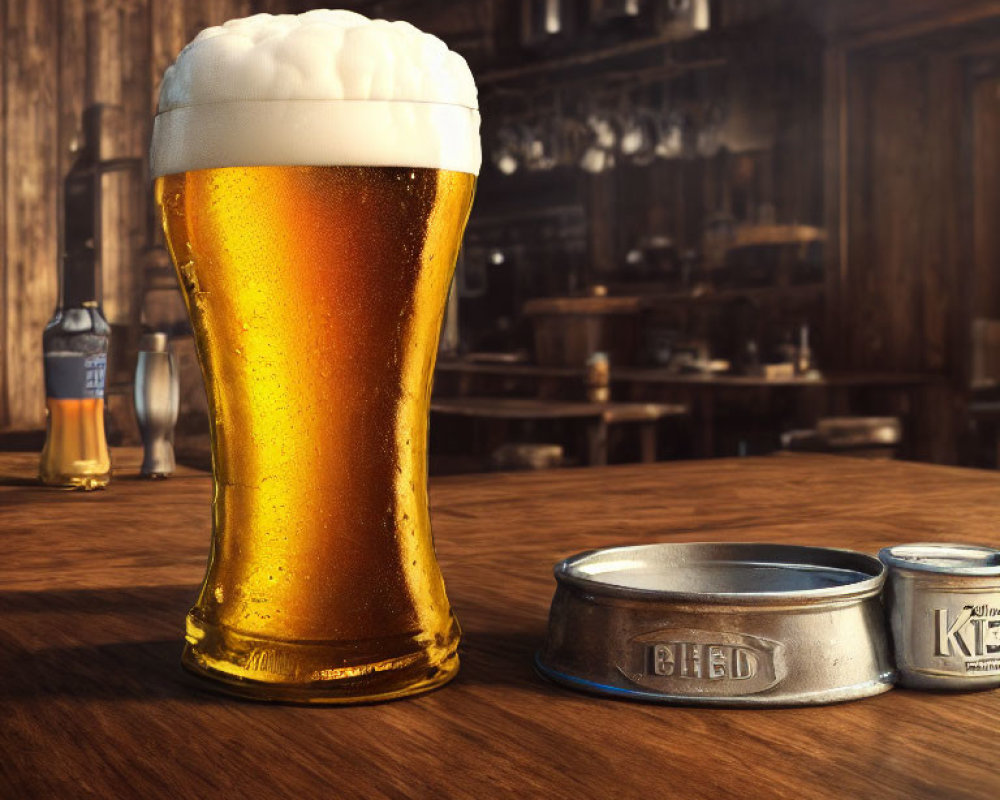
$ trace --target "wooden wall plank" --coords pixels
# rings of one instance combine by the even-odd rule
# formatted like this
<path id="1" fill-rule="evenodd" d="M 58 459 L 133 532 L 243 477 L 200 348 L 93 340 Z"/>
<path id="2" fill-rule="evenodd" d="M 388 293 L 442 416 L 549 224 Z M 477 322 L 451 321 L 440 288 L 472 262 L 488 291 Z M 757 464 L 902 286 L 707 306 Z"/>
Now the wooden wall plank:
<path id="1" fill-rule="evenodd" d="M 92 0 L 88 12 L 88 90 L 85 105 L 102 104 L 107 106 L 102 123 L 101 159 L 126 156 L 122 132 L 124 111 L 122 93 L 122 9 L 119 3 Z M 101 181 L 102 206 L 101 247 L 99 255 L 103 284 L 103 304 L 105 315 L 112 324 L 127 322 L 128 302 L 125 288 L 128 272 L 126 214 L 121 175 L 104 175 Z"/>
<path id="2" fill-rule="evenodd" d="M 210 26 L 220 24 L 227 18 L 226 11 L 220 0 L 184 0 L 186 33 L 185 41 L 190 41 L 203 29 Z"/>
<path id="3" fill-rule="evenodd" d="M 41 333 L 55 306 L 57 287 L 58 220 L 57 189 L 58 118 L 56 90 L 58 83 L 58 6 L 56 0 L 7 0 L 4 55 L 5 110 L 4 127 L 6 169 L 4 219 L 6 229 L 7 255 L 5 276 L 6 304 L 4 355 L 7 368 L 8 423 L 15 428 L 40 425 L 44 418 L 44 384 L 41 353 Z"/>
<path id="4" fill-rule="evenodd" d="M 871 219 L 868 210 L 870 206 L 870 149 L 867 145 L 867 132 L 870 127 L 870 99 L 865 77 L 871 68 L 866 59 L 845 54 L 843 83 L 844 105 L 842 112 L 842 175 L 838 189 L 842 198 L 841 218 L 845 233 L 841 243 L 843 250 L 840 279 L 840 304 L 834 313 L 841 326 L 843 353 L 834 360 L 840 368 L 864 369 L 870 362 L 863 357 L 879 344 L 877 334 L 866 321 L 879 313 L 878 302 L 875 298 L 870 261 L 864 255 L 872 245 Z"/>
<path id="5" fill-rule="evenodd" d="M 251 13 L 268 13 L 277 15 L 283 13 L 299 13 L 308 10 L 307 4 L 303 2 L 297 2 L 294 0 L 252 0 L 251 4 L 252 8 Z M 352 4 L 346 3 L 341 7 L 350 8 Z"/>
<path id="6" fill-rule="evenodd" d="M 148 153 L 152 118 L 149 103 L 149 81 L 151 54 L 148 44 L 149 28 L 149 0 L 132 0 L 122 4 L 119 13 L 119 46 L 121 65 L 119 74 L 121 113 L 114 118 L 118 126 L 116 135 L 120 156 L 139 159 L 136 165 L 125 171 L 114 173 L 108 176 L 118 200 L 117 241 L 120 248 L 117 275 L 117 314 L 115 320 L 121 326 L 115 331 L 118 341 L 113 350 L 110 379 L 119 384 L 127 384 L 131 381 L 137 357 L 142 278 L 138 271 L 139 255 L 147 243 L 150 194 L 148 179 Z"/>
<path id="7" fill-rule="evenodd" d="M 918 278 L 923 257 L 920 229 L 913 223 L 926 224 L 924 194 L 930 189 L 921 169 L 925 162 L 927 106 L 925 65 L 918 58 L 901 58 L 879 63 L 873 74 L 870 99 L 872 164 L 868 179 L 871 190 L 870 216 L 873 232 L 872 249 L 857 260 L 863 269 L 873 272 L 872 294 L 881 308 L 875 308 L 867 323 L 879 331 L 871 351 L 858 354 L 873 368 L 908 370 L 920 370 L 924 367 L 920 343 L 919 314 L 923 288 Z"/>
<path id="8" fill-rule="evenodd" d="M 150 94 L 147 108 L 151 120 L 156 111 L 163 74 L 172 63 L 187 42 L 185 26 L 184 5 L 173 0 L 149 0 L 149 46 L 150 56 L 149 65 L 150 71 L 149 78 Z M 146 182 L 147 198 L 152 216 L 148 223 L 150 227 L 150 243 L 164 245 L 162 230 L 151 199 L 152 186 L 148 179 L 148 165 L 144 177 Z"/>
<path id="9" fill-rule="evenodd" d="M 227 18 L 242 18 L 256 13 L 252 0 L 231 0 L 228 11 L 229 15 Z"/>
<path id="10" fill-rule="evenodd" d="M 149 19 L 149 2 L 130 3 L 123 9 L 121 29 L 122 72 L 120 77 L 122 103 L 124 109 L 122 135 L 123 153 L 141 160 L 141 168 L 129 174 L 125 188 L 128 205 L 127 226 L 129 257 L 129 277 L 134 275 L 135 256 L 145 244 L 148 194 L 145 177 L 147 173 L 148 153 L 152 121 L 149 100 L 149 81 L 151 54 L 148 44 Z M 134 276 L 125 298 L 130 305 L 134 302 Z"/>
<path id="11" fill-rule="evenodd" d="M 818 356 L 827 369 L 836 369 L 842 366 L 845 348 L 833 343 L 844 343 L 846 334 L 839 311 L 843 304 L 845 291 L 847 214 L 845 206 L 847 194 L 842 189 L 846 173 L 847 116 L 846 109 L 846 54 L 842 48 L 830 48 L 824 56 L 823 94 L 825 99 L 823 107 L 823 201 L 825 226 L 828 233 L 825 252 L 825 329 L 827 346 Z"/>
<path id="12" fill-rule="evenodd" d="M 155 110 L 158 100 L 160 84 L 165 71 L 173 62 L 186 42 L 184 6 L 174 0 L 150 0 L 150 38 L 151 42 L 150 79 L 151 90 L 150 97 L 150 109 Z"/>
<path id="13" fill-rule="evenodd" d="M 75 151 L 82 143 L 82 115 L 87 96 L 88 35 L 87 20 L 88 0 L 63 0 L 59 5 L 59 73 L 58 94 L 59 104 L 58 165 L 60 218 L 62 214 L 62 183 L 77 157 Z M 60 219 L 60 259 L 62 254 L 62 223 Z"/>
<path id="14" fill-rule="evenodd" d="M 952 307 L 957 289 L 955 229 L 957 106 L 947 60 L 932 60 L 924 53 L 886 55 L 856 54 L 848 58 L 846 94 L 846 164 L 840 168 L 846 175 L 835 202 L 847 202 L 846 227 L 847 256 L 834 315 L 840 318 L 845 350 L 838 362 L 851 368 L 890 370 L 947 371 L 952 367 Z"/>
<path id="15" fill-rule="evenodd" d="M 773 161 L 773 165 L 761 173 L 773 176 L 774 184 L 773 191 L 764 186 L 764 195 L 774 195 L 770 200 L 775 206 L 781 220 L 812 225 L 822 225 L 823 145 L 822 133 L 823 111 L 821 88 L 823 84 L 822 70 L 823 64 L 819 42 L 814 42 L 814 48 L 804 48 L 796 59 L 798 72 L 789 69 L 787 75 L 773 78 L 787 84 L 785 93 L 777 103 L 778 120 L 776 125 L 777 147 L 765 153 L 764 159 Z"/>
<path id="16" fill-rule="evenodd" d="M 131 250 L 135 252 L 144 245 L 145 233 L 146 203 L 145 179 L 152 122 L 152 109 L 150 103 L 150 78 L 152 54 L 149 46 L 150 2 L 132 2 L 124 8 L 122 23 L 122 59 L 121 90 L 122 100 L 125 111 L 123 134 L 124 152 L 141 158 L 144 168 L 129 183 L 131 196 L 135 203 L 134 213 L 130 218 Z M 140 196 L 135 195 L 140 189 Z"/>
<path id="17" fill-rule="evenodd" d="M 997 145 L 1000 140 L 1000 75 L 991 75 L 976 80 L 972 89 L 972 150 L 970 156 L 974 164 L 972 216 L 973 238 L 973 278 L 976 288 L 970 316 L 1000 318 L 1000 211 L 1000 149 Z"/>
<path id="18" fill-rule="evenodd" d="M 927 60 L 927 141 L 923 154 L 926 187 L 922 193 L 925 206 L 922 215 L 920 270 L 917 278 L 922 288 L 922 305 L 918 325 L 923 333 L 923 369 L 943 373 L 962 379 L 964 355 L 955 339 L 955 324 L 962 315 L 963 287 L 968 281 L 968 268 L 961 256 L 959 207 L 962 190 L 960 157 L 961 121 L 964 108 L 962 62 L 947 53 L 935 53 Z"/>
<path id="19" fill-rule="evenodd" d="M 8 251 L 7 228 L 6 137 L 7 102 L 6 93 L 6 70 L 7 58 L 0 58 L 0 427 L 9 427 L 10 421 L 8 398 L 8 375 L 10 368 L 10 360 L 8 356 L 7 318 L 7 271 Z M 8 17 L 7 2 L 0 3 L 0 51 L 7 54 L 9 31 L 7 21 Z"/>

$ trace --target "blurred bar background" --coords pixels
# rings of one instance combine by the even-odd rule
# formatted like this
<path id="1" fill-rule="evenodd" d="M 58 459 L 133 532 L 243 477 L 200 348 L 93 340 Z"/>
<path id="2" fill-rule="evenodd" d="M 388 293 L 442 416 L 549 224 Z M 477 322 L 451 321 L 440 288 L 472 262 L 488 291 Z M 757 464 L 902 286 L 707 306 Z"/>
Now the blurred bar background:
<path id="1" fill-rule="evenodd" d="M 463 3 L 387 0 L 344 4 L 369 16 L 409 20 L 465 55 L 478 78 L 483 119 L 484 164 L 443 336 L 435 393 L 431 464 L 435 472 L 755 454 L 802 448 L 996 467 L 1000 392 L 1000 4 L 978 0 L 662 0 L 483 0 Z M 256 12 L 299 13 L 310 3 L 242 0 L 5 0 L 0 45 L 0 449 L 41 449 L 45 419 L 41 334 L 57 299 L 62 183 L 79 146 L 84 109 L 103 104 L 101 159 L 145 157 L 161 74 L 187 41 L 204 27 Z M 105 313 L 113 327 L 108 379 L 109 437 L 114 444 L 138 443 L 131 386 L 142 333 L 167 332 L 182 375 L 178 458 L 205 465 L 208 439 L 205 401 L 184 311 L 152 212 L 149 176 L 123 170 L 102 177 L 100 255 Z"/>

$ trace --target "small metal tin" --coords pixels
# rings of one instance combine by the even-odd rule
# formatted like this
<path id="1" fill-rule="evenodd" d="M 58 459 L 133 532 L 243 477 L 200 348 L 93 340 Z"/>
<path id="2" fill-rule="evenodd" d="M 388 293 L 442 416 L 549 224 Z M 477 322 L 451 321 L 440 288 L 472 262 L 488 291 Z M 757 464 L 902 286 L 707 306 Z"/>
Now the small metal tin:
<path id="1" fill-rule="evenodd" d="M 972 545 L 916 543 L 885 548 L 878 554 L 889 570 L 886 603 L 901 684 L 911 688 L 964 690 L 1000 687 L 1000 550 Z"/>
<path id="2" fill-rule="evenodd" d="M 886 570 L 877 558 L 850 551 L 788 545 L 729 543 L 667 543 L 595 550 L 570 557 L 554 567 L 557 587 L 551 608 L 547 641 L 535 659 L 540 673 L 572 688 L 620 697 L 668 703 L 737 706 L 805 705 L 837 702 L 874 695 L 891 689 L 895 676 L 889 653 L 881 596 Z"/>

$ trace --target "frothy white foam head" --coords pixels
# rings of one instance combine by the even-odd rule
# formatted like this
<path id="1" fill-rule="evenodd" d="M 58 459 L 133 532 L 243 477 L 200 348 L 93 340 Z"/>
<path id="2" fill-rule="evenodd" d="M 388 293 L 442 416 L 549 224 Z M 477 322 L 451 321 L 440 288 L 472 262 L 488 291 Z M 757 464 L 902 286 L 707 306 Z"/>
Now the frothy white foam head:
<path id="1" fill-rule="evenodd" d="M 354 165 L 440 168 L 478 174 L 481 162 L 476 85 L 464 59 L 438 39 L 404 22 L 374 21 L 350 11 L 315 10 L 297 16 L 260 14 L 203 30 L 182 52 L 163 77 L 151 148 L 152 177 L 211 167 L 270 165 Z"/>

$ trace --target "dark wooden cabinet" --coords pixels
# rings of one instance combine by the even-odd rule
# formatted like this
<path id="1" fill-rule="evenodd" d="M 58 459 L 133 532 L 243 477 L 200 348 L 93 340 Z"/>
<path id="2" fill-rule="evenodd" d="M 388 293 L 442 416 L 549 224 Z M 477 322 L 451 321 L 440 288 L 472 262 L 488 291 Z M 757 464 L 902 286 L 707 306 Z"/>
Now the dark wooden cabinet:
<path id="1" fill-rule="evenodd" d="M 996 167 L 1000 152 L 1000 102 L 997 98 L 1000 48 L 1000 7 L 995 2 L 947 6 L 924 2 L 922 17 L 897 20 L 895 26 L 838 37 L 835 29 L 826 61 L 826 213 L 829 238 L 827 269 L 828 322 L 835 345 L 830 355 L 836 365 L 856 369 L 890 369 L 940 372 L 953 378 L 957 387 L 967 383 L 972 317 L 1000 317 L 1000 289 L 996 275 L 1000 253 L 996 229 L 1000 180 Z"/>
<path id="2" fill-rule="evenodd" d="M 948 389 L 937 393 L 926 415 L 936 420 L 932 441 L 921 442 L 920 452 L 938 461 L 969 460 L 961 454 L 963 437 L 974 439 L 965 410 L 970 394 L 975 318 L 1000 318 L 1000 216 L 1000 4 L 993 2 L 950 2 L 926 0 L 874 4 L 848 0 L 828 6 L 824 93 L 824 190 L 828 241 L 826 276 L 828 360 L 832 367 L 856 370 L 907 370 L 937 373 L 948 378 Z"/>

